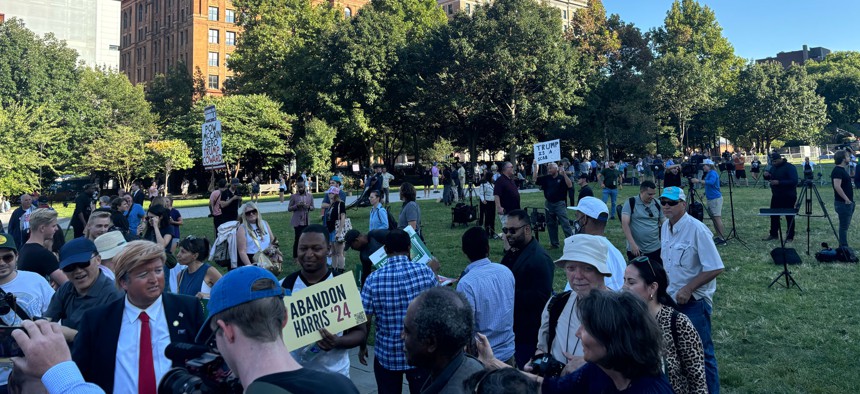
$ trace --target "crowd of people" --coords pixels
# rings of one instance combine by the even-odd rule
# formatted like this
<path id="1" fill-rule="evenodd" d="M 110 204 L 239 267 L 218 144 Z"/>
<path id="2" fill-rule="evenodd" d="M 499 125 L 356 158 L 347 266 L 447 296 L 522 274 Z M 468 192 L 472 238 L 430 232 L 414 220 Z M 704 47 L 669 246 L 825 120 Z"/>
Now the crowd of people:
<path id="1" fill-rule="evenodd" d="M 608 160 L 602 164 L 578 158 L 531 168 L 534 184 L 543 190 L 550 249 L 563 249 L 555 261 L 536 238 L 536 222 L 521 206 L 515 166 L 508 162 L 473 173 L 481 208 L 479 222 L 462 233 L 459 249 L 468 265 L 451 287 L 441 285 L 438 260 L 427 264 L 413 261 L 411 235 L 425 237 L 416 188 L 406 181 L 399 187 L 400 209 L 395 215 L 388 199 L 391 178 L 382 166 L 368 180 L 371 207 L 367 225 L 350 223 L 340 176 L 332 177 L 319 208 L 301 180 L 287 205 L 295 235 L 291 256 L 299 269 L 280 280 L 262 261 L 278 240 L 257 206 L 237 193 L 238 180 L 220 180 L 209 201 L 218 243 L 226 227 L 232 227 L 234 257 L 225 274 L 207 259 L 213 249 L 207 237 L 181 236 L 182 217 L 167 196 L 148 196 L 138 183 L 113 198 L 97 199 L 95 185 L 80 194 L 72 219 L 75 237 L 66 243 L 53 209 L 35 205 L 30 195 L 21 196 L 14 229 L 0 235 L 0 290 L 14 296 L 12 309 L 0 318 L 4 324 L 21 328 L 12 334 L 25 355 L 0 366 L 0 382 L 11 392 L 31 392 L 36 385 L 52 393 L 129 392 L 154 393 L 170 368 L 183 366 L 186 359 L 167 357 L 169 343 L 193 343 L 214 347 L 247 392 L 359 392 L 351 380 L 349 350 L 357 348 L 360 364 L 370 363 L 369 334 L 375 335 L 372 362 L 378 393 L 401 393 L 405 378 L 411 393 L 534 393 L 589 392 L 718 393 L 720 389 L 712 327 L 716 282 L 725 267 L 716 246 L 725 244 L 718 163 L 703 159 L 701 173 L 689 177 L 690 187 L 701 182 L 717 236 L 701 221 L 689 215 L 686 190 L 674 182 L 682 164 L 656 157 L 630 164 Z M 287 349 L 281 332 L 290 319 L 283 298 L 343 274 L 348 250 L 359 261 L 356 277 L 367 322 L 339 332 L 319 331 L 321 340 L 298 349 Z M 771 153 L 768 166 L 754 167 L 772 187 L 772 207 L 794 207 L 799 174 L 779 153 Z M 837 151 L 832 180 L 840 223 L 839 244 L 848 246 L 847 231 L 854 209 L 850 152 Z M 429 185 L 442 184 L 448 199 L 463 198 L 464 169 L 429 167 Z M 624 235 L 626 256 L 605 237 L 606 226 L 618 217 Z M 501 237 L 504 253 L 498 263 L 490 260 L 490 240 Z M 733 176 L 744 180 L 742 155 L 729 155 Z M 566 290 L 555 293 L 552 282 L 557 269 L 566 277 Z M 639 191 L 627 200 L 617 201 L 618 190 L 627 183 Z M 388 261 L 376 267 L 370 257 L 382 249 Z M 600 184 L 602 201 L 589 187 L 589 182 Z M 781 223 L 775 217 L 768 240 L 774 237 Z M 793 239 L 793 226 L 789 220 L 787 238 Z M 322 225 L 312 217 L 318 209 Z"/>

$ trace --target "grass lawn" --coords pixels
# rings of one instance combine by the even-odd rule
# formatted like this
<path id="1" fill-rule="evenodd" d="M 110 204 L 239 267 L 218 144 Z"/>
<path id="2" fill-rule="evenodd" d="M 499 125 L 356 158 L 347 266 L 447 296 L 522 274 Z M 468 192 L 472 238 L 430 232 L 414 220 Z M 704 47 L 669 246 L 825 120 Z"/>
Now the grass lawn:
<path id="1" fill-rule="evenodd" d="M 767 207 L 771 194 L 769 189 L 741 187 L 734 190 L 736 224 L 739 237 L 748 243 L 749 249 L 734 240 L 719 248 L 727 270 L 718 278 L 713 321 L 714 337 L 723 391 L 730 393 L 773 393 L 792 392 L 821 393 L 854 392 L 860 385 L 860 376 L 852 371 L 860 353 L 860 303 L 850 283 L 860 282 L 857 264 L 820 264 L 806 254 L 806 218 L 798 219 L 796 240 L 793 245 L 803 257 L 803 265 L 791 267 L 794 276 L 804 291 L 767 286 L 782 269 L 772 263 L 769 253 L 778 243 L 760 241 L 767 233 L 769 218 L 756 216 L 759 208 Z M 439 203 L 420 200 L 428 248 L 442 261 L 442 275 L 456 277 L 468 264 L 460 249 L 460 239 L 464 227 L 452 229 L 450 225 L 450 209 Z M 287 212 L 264 215 L 281 241 L 282 249 L 289 260 L 293 236 Z M 811 252 L 813 256 L 822 241 L 837 244 L 825 218 L 811 218 Z M 211 219 L 186 219 L 181 234 L 211 235 Z M 619 221 L 611 221 L 607 229 L 608 238 L 619 248 L 625 247 Z M 356 228 L 366 228 L 369 208 L 347 211 Z M 830 186 L 820 186 L 819 190 L 834 222 L 838 226 L 833 209 L 833 193 Z M 522 194 L 522 206 L 527 207 L 543 207 L 542 193 Z M 731 224 L 728 191 L 724 185 L 724 222 L 730 230 Z M 492 259 L 499 262 L 502 252 L 502 241 L 491 241 Z M 619 204 L 638 191 L 638 187 L 624 187 L 618 200 Z M 555 290 L 562 290 L 565 279 L 561 271 L 555 271 Z M 356 252 L 350 250 L 347 254 L 347 267 L 352 267 L 357 260 Z M 860 239 L 855 225 L 849 233 L 852 240 Z M 817 201 L 813 200 L 813 214 L 822 214 Z M 540 233 L 541 244 L 548 246 L 548 234 Z M 297 269 L 291 262 L 285 266 L 285 274 Z M 561 256 L 561 250 L 550 251 L 553 258 Z M 395 215 L 401 208 L 397 202 L 393 207 Z"/>

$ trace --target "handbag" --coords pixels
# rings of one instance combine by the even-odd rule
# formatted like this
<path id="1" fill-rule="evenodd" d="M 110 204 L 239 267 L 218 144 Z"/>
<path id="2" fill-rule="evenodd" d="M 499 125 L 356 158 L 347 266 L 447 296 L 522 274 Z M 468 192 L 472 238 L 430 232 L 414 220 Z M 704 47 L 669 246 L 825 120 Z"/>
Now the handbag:
<path id="1" fill-rule="evenodd" d="M 251 237 L 257 247 L 258 252 L 254 254 L 252 263 L 256 266 L 267 270 L 274 274 L 276 277 L 280 275 L 281 271 L 281 264 L 273 262 L 266 253 L 269 248 L 265 250 L 261 250 L 261 246 L 255 232 L 251 232 Z M 271 229 L 268 230 L 271 232 Z"/>
<path id="2" fill-rule="evenodd" d="M 342 227 L 340 224 L 340 220 L 336 220 L 336 242 L 344 242 L 346 232 L 347 232 L 353 229 L 351 222 L 351 218 L 345 218 Z"/>

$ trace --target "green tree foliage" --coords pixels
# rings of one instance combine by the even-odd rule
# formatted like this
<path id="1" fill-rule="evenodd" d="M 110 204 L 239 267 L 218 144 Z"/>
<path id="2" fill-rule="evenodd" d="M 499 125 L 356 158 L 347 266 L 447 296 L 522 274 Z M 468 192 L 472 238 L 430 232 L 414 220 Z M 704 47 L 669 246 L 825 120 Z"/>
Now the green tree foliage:
<path id="1" fill-rule="evenodd" d="M 570 29 L 565 33 L 582 55 L 593 63 L 599 68 L 606 66 L 610 60 L 618 58 L 622 44 L 617 30 L 610 27 L 606 16 L 606 12 L 601 0 L 590 0 L 587 7 L 579 9 L 575 12 Z"/>
<path id="2" fill-rule="evenodd" d="M 511 154 L 511 160 L 516 161 L 518 147 L 546 137 L 546 129 L 553 124 L 573 125 L 574 121 L 565 112 L 582 101 L 583 83 L 587 71 L 573 46 L 563 38 L 559 11 L 545 4 L 536 4 L 531 0 L 500 0 L 487 7 L 478 7 L 471 18 L 457 18 L 451 25 L 449 45 L 453 60 L 443 72 L 446 90 L 463 83 L 460 88 L 464 93 L 456 103 L 475 109 L 471 116 L 474 122 L 485 122 L 496 126 L 492 133 L 493 138 L 506 144 Z"/>
<path id="3" fill-rule="evenodd" d="M 308 116 L 318 108 L 318 100 L 315 93 L 321 66 L 319 52 L 321 44 L 325 39 L 343 20 L 342 13 L 327 5 L 313 6 L 309 0 L 234 0 L 233 4 L 237 10 L 237 23 L 243 30 L 237 41 L 235 50 L 228 61 L 228 67 L 235 72 L 234 76 L 226 85 L 227 92 L 245 94 L 266 94 L 283 104 L 285 110 L 303 117 Z"/>
<path id="4" fill-rule="evenodd" d="M 279 104 L 265 95 L 231 95 L 222 97 L 206 97 L 196 102 L 191 111 L 178 119 L 167 131 L 167 138 L 179 138 L 192 148 L 195 162 L 201 160 L 201 145 L 202 133 L 201 128 L 204 118 L 204 108 L 209 105 L 215 105 L 218 119 L 222 125 L 222 141 L 224 161 L 231 176 L 238 176 L 241 169 L 256 171 L 278 167 L 285 164 L 285 156 L 289 151 L 289 144 L 292 137 L 291 123 L 295 118 L 281 111 Z"/>
<path id="5" fill-rule="evenodd" d="M 818 94 L 824 97 L 826 103 L 830 129 L 840 128 L 855 133 L 860 133 L 860 52 L 838 52 L 828 55 L 823 62 L 807 62 L 806 67 L 811 77 L 816 80 Z"/>
<path id="6" fill-rule="evenodd" d="M 174 119 L 188 112 L 195 101 L 203 97 L 206 91 L 205 83 L 202 77 L 202 73 L 196 78 L 189 73 L 186 65 L 180 61 L 175 67 L 171 67 L 166 74 L 158 74 L 145 86 L 145 97 L 151 105 L 153 110 L 158 116 L 160 125 L 168 124 Z"/>
<path id="7" fill-rule="evenodd" d="M 164 185 L 167 187 L 170 175 L 173 170 L 182 170 L 191 168 L 194 164 L 191 151 L 185 141 L 177 139 L 167 139 L 165 140 L 153 141 L 146 143 L 146 161 L 143 166 L 148 175 L 154 175 L 159 171 L 163 171 L 164 177 Z"/>
<path id="8" fill-rule="evenodd" d="M 456 149 L 449 139 L 439 138 L 425 147 L 423 156 L 431 161 L 440 163 L 449 161 L 452 155 Z"/>
<path id="9" fill-rule="evenodd" d="M 799 139 L 813 144 L 820 137 L 822 129 L 827 122 L 827 114 L 824 99 L 815 92 L 816 84 L 803 67 L 793 66 L 786 70 L 778 63 L 770 62 L 762 64 L 750 64 L 741 72 L 737 92 L 729 102 L 730 113 L 733 120 L 731 137 L 741 140 L 747 138 L 768 150 L 775 140 Z"/>
<path id="10" fill-rule="evenodd" d="M 57 120 L 50 111 L 46 110 L 46 105 L 37 106 L 14 103 L 0 105 L 0 144 L 3 148 L 3 153 L 0 157 L 0 189 L 7 193 L 16 194 L 40 189 L 39 169 L 43 167 L 52 170 L 54 162 L 45 152 L 53 146 L 63 144 L 67 136 L 63 131 L 56 127 Z"/>
<path id="11" fill-rule="evenodd" d="M 665 119 L 673 119 L 676 123 L 680 142 L 685 143 L 689 123 L 694 116 L 702 112 L 711 105 L 713 98 L 712 94 L 714 86 L 713 74 L 699 63 L 694 55 L 669 53 L 657 59 L 652 64 L 649 77 L 653 100 L 664 115 Z"/>
<path id="12" fill-rule="evenodd" d="M 314 118 L 304 124 L 304 135 L 300 138 L 298 144 L 294 146 L 298 169 L 303 170 L 307 169 L 310 174 L 317 175 L 317 179 L 325 179 L 330 171 L 332 166 L 332 149 L 337 132 L 337 130 L 330 126 L 325 121 Z M 317 188 L 320 182 L 316 182 Z"/>
<path id="13" fill-rule="evenodd" d="M 146 140 L 140 131 L 126 125 L 116 125 L 100 131 L 99 137 L 92 140 L 83 148 L 83 157 L 81 157 L 79 168 L 84 171 L 105 171 L 115 175 L 121 187 L 128 190 L 134 177 L 140 174 L 146 153 L 145 146 Z"/>

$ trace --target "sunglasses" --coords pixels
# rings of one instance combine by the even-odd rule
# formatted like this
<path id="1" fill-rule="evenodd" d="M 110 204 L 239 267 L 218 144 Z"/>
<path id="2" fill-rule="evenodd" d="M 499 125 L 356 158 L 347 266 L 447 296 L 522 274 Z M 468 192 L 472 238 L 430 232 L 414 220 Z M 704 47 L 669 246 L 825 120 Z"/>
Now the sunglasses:
<path id="1" fill-rule="evenodd" d="M 528 226 L 528 224 L 524 224 L 524 225 L 517 227 L 503 227 L 501 231 L 505 234 L 514 234 L 526 226 Z"/>
<path id="2" fill-rule="evenodd" d="M 668 206 L 666 205 L 673 207 L 679 204 L 680 201 L 665 200 L 661 200 L 660 203 L 663 206 Z"/>
<path id="3" fill-rule="evenodd" d="M 250 210 L 245 212 L 245 216 L 248 216 L 255 215 L 259 212 L 256 210 Z"/>
<path id="4" fill-rule="evenodd" d="M 89 262 L 74 263 L 67 266 L 63 268 L 62 269 L 63 272 L 69 273 L 73 272 L 78 269 L 85 269 L 90 266 L 91 262 L 87 261 Z"/>
<path id="5" fill-rule="evenodd" d="M 15 259 L 15 255 L 14 253 L 10 253 L 10 254 L 3 255 L 0 259 L 1 260 L 5 263 L 7 264 L 11 264 Z"/>
<path id="6" fill-rule="evenodd" d="M 651 271 L 653 276 L 656 278 L 656 274 L 652 264 L 650 260 L 647 256 L 639 256 L 629 262 L 631 263 L 647 263 Z"/>
<path id="7" fill-rule="evenodd" d="M 651 211 L 649 206 L 644 206 L 645 210 L 649 217 L 653 218 L 653 212 Z"/>

